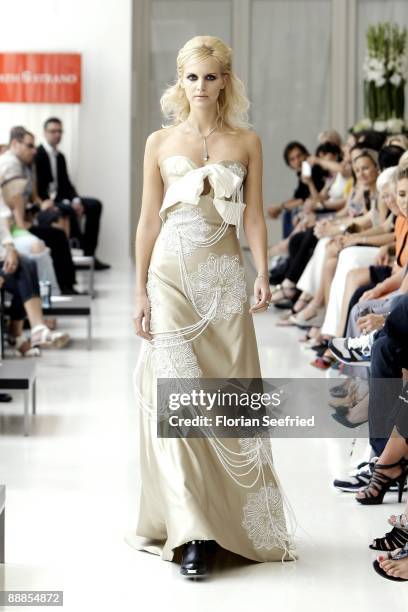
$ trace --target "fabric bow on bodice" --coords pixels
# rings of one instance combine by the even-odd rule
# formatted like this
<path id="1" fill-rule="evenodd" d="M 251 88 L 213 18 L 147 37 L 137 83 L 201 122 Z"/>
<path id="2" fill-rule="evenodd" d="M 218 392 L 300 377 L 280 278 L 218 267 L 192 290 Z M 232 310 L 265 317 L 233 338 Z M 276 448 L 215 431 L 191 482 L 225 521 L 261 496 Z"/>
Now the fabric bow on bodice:
<path id="1" fill-rule="evenodd" d="M 193 205 L 198 205 L 204 188 L 204 182 L 207 177 L 213 191 L 213 204 L 224 222 L 236 226 L 237 236 L 239 236 L 239 230 L 241 223 L 241 218 L 246 205 L 241 200 L 241 190 L 243 177 L 238 175 L 230 168 L 221 163 L 214 163 L 201 167 L 197 167 L 189 170 L 170 184 L 166 192 L 159 214 L 162 220 L 166 218 L 165 211 L 175 204 L 181 203 Z"/>

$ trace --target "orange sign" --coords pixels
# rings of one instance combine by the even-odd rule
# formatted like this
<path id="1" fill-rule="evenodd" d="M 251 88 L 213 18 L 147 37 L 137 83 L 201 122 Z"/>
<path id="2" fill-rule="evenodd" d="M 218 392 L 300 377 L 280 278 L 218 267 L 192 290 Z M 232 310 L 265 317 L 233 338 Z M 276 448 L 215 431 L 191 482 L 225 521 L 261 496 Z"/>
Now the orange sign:
<path id="1" fill-rule="evenodd" d="M 31 103 L 81 103 L 81 54 L 10 53 L 0 53 L 0 102 Z"/>

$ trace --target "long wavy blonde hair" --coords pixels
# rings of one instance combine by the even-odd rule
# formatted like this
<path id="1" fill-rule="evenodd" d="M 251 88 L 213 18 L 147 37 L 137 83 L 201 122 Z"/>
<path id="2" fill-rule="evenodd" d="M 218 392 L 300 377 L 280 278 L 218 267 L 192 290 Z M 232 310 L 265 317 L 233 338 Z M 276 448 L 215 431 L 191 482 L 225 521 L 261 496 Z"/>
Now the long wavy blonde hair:
<path id="1" fill-rule="evenodd" d="M 190 112 L 190 105 L 184 90 L 181 85 L 185 67 L 191 61 L 199 62 L 212 57 L 219 62 L 222 74 L 227 75 L 225 87 L 220 90 L 217 105 L 217 114 L 216 123 L 218 127 L 226 127 L 233 130 L 241 127 L 245 128 L 249 127 L 248 116 L 249 101 L 246 97 L 244 83 L 232 72 L 232 50 L 220 38 L 212 36 L 196 36 L 188 41 L 180 50 L 177 57 L 177 81 L 165 90 L 160 101 L 162 112 L 171 125 L 176 125 L 186 120 Z"/>

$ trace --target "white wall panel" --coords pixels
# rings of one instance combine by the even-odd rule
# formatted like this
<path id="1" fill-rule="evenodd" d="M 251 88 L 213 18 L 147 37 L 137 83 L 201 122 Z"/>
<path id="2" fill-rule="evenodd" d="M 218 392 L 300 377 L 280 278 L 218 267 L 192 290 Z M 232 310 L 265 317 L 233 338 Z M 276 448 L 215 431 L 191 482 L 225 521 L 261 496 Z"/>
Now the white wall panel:
<path id="1" fill-rule="evenodd" d="M 252 5 L 252 37 L 250 74 L 251 78 L 252 118 L 255 129 L 262 134 L 265 164 L 264 201 L 280 201 L 291 196 L 295 180 L 284 164 L 282 153 L 285 144 L 291 140 L 301 140 L 311 151 L 315 148 L 318 131 L 330 128 L 331 0 L 253 0 Z"/>

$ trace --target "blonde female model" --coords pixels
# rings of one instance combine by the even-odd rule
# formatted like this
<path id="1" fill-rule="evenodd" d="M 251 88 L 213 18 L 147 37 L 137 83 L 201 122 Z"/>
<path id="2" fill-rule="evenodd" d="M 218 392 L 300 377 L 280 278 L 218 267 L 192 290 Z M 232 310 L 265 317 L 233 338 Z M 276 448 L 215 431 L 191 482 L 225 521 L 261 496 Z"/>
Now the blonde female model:
<path id="1" fill-rule="evenodd" d="M 188 576 L 204 576 L 207 572 L 208 541 L 254 561 L 271 561 L 291 558 L 291 543 L 287 533 L 281 491 L 273 468 L 270 439 L 158 438 L 156 428 L 156 378 L 257 378 L 261 376 L 252 314 L 267 310 L 270 298 L 267 263 L 267 241 L 262 202 L 262 152 L 259 138 L 248 126 L 246 115 L 248 104 L 242 83 L 231 69 L 231 49 L 215 36 L 198 36 L 188 41 L 179 52 L 177 59 L 177 82 L 162 95 L 161 106 L 171 125 L 152 133 L 146 141 L 142 206 L 136 237 L 136 296 L 135 329 L 143 344 L 135 379 L 140 411 L 140 454 L 142 484 L 139 518 L 136 533 L 143 541 L 131 542 L 135 547 L 159 554 L 166 560 L 172 560 L 176 549 L 182 547 L 181 574 Z M 249 307 L 242 256 L 238 239 L 241 225 L 245 231 L 257 273 L 253 291 L 255 304 Z"/>

